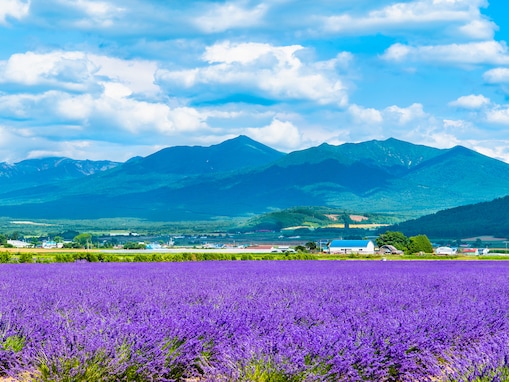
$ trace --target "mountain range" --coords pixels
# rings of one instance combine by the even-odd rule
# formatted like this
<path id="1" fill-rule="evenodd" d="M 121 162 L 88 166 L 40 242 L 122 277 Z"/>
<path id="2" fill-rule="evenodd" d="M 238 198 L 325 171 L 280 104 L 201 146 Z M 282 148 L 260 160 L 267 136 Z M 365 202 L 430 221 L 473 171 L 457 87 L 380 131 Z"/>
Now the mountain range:
<path id="1" fill-rule="evenodd" d="M 439 149 L 392 139 L 334 146 L 325 143 L 318 146 L 289 153 L 282 153 L 245 136 L 241 136 L 210 147 L 178 146 L 166 148 L 146 157 L 135 157 L 124 163 L 105 161 L 77 161 L 66 158 L 33 159 L 13 164 L 0 163 L 0 215 L 16 218 L 37 218 L 86 219 L 116 217 L 133 217 L 151 220 L 202 220 L 252 215 L 297 206 L 326 206 L 364 212 L 401 214 L 410 217 L 417 217 L 449 208 L 492 200 L 509 194 L 509 164 L 483 155 L 461 146 L 445 149 Z"/>

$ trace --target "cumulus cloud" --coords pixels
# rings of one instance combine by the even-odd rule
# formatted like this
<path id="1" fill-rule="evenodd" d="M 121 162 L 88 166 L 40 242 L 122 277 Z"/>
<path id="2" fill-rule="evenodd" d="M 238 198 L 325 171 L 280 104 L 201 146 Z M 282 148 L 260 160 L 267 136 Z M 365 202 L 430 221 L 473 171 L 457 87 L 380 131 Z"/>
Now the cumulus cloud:
<path id="1" fill-rule="evenodd" d="M 498 83 L 509 83 L 509 68 L 494 68 L 496 69 L 487 70 L 489 71 L 485 72 L 483 77 L 486 82 L 495 84 Z"/>
<path id="2" fill-rule="evenodd" d="M 103 95 L 97 98 L 93 98 L 88 95 L 75 96 L 66 94 L 59 94 L 54 100 L 54 112 L 60 117 L 72 122 L 77 122 L 81 125 L 86 126 L 90 133 L 100 135 L 108 131 L 101 131 L 106 128 L 118 131 L 123 131 L 133 134 L 147 133 L 168 135 L 196 130 L 205 127 L 204 117 L 195 109 L 187 107 L 177 107 L 173 108 L 165 104 L 142 101 L 126 98 Z"/>
<path id="3" fill-rule="evenodd" d="M 388 120 L 395 120 L 398 124 L 403 125 L 407 124 L 412 121 L 416 120 L 421 119 L 427 116 L 423 109 L 423 104 L 415 103 L 405 108 L 394 105 L 389 107 L 384 110 L 384 114 Z"/>
<path id="4" fill-rule="evenodd" d="M 483 19 L 477 19 L 479 20 L 474 20 L 469 23 L 459 27 L 458 30 L 464 35 L 471 38 L 481 40 L 488 40 L 493 39 L 495 31 L 499 29 L 497 25 L 491 21 Z"/>
<path id="5" fill-rule="evenodd" d="M 0 95 L 0 112 L 3 118 L 14 120 L 22 120 L 26 130 L 35 135 L 45 135 L 63 138 L 109 140 L 113 143 L 143 139 L 153 140 L 157 137 L 185 134 L 207 128 L 206 117 L 196 109 L 184 106 L 174 107 L 158 102 L 139 101 L 135 99 L 123 97 L 121 93 L 104 93 L 99 95 L 85 94 L 71 94 L 66 92 L 54 90 L 35 95 L 30 94 Z M 42 131 L 40 125 L 46 125 Z"/>
<path id="6" fill-rule="evenodd" d="M 466 122 L 462 120 L 456 120 L 444 119 L 443 124 L 446 129 L 455 129 L 455 130 L 464 128 L 466 124 Z"/>
<path id="7" fill-rule="evenodd" d="M 148 155 L 162 148 L 154 145 L 144 145 L 133 143 L 128 146 L 108 141 L 102 141 L 98 139 L 89 140 L 85 139 L 78 139 L 71 137 L 62 137 L 58 141 L 41 135 L 32 130 L 9 127 L 0 125 L 0 156 L 4 162 L 15 163 L 25 159 L 48 157 L 56 156 L 57 157 L 84 158 L 95 160 L 113 159 L 114 160 L 125 161 L 137 155 Z"/>
<path id="8" fill-rule="evenodd" d="M 465 96 L 460 97 L 456 100 L 449 103 L 450 106 L 462 108 L 467 109 L 479 109 L 489 104 L 490 103 L 490 99 L 482 95 L 475 95 L 471 95 Z"/>
<path id="9" fill-rule="evenodd" d="M 267 5 L 262 3 L 250 9 L 242 6 L 241 4 L 233 2 L 228 2 L 224 4 L 211 4 L 208 8 L 202 15 L 195 18 L 193 22 L 197 28 L 207 33 L 216 33 L 225 31 L 230 29 L 241 28 L 245 28 L 255 26 L 261 23 L 267 11 Z"/>
<path id="10" fill-rule="evenodd" d="M 124 13 L 124 8 L 113 5 L 111 2 L 86 0 L 68 0 L 64 3 L 70 7 L 74 8 L 85 16 L 74 23 L 76 26 L 85 28 L 94 27 L 105 28 L 110 27 L 114 24 L 114 20 Z"/>
<path id="11" fill-rule="evenodd" d="M 486 116 L 486 120 L 491 123 L 507 125 L 509 125 L 509 107 L 504 107 L 498 106 L 487 112 Z"/>
<path id="12" fill-rule="evenodd" d="M 262 43 L 232 43 L 227 41 L 208 47 L 201 58 L 211 65 L 204 67 L 174 71 L 164 70 L 158 72 L 158 80 L 172 87 L 178 86 L 188 88 L 199 86 L 223 86 L 227 92 L 243 87 L 268 97 L 280 100 L 306 100 L 313 101 L 319 104 L 335 104 L 344 107 L 348 101 L 348 89 L 340 78 L 335 69 L 336 64 L 344 63 L 347 59 L 343 53 L 331 60 L 318 62 L 306 62 L 300 59 L 297 53 L 303 51 L 303 47 L 298 45 L 286 46 L 274 46 Z"/>
<path id="13" fill-rule="evenodd" d="M 504 161 L 509 163 L 509 149 L 508 151 L 509 144 L 509 140 L 495 140 L 497 141 L 489 140 L 478 141 L 472 142 L 471 147 L 474 150 L 484 155 Z"/>
<path id="14" fill-rule="evenodd" d="M 30 0 L 3 0 L 0 9 L 0 24 L 7 24 L 8 18 L 21 19 L 25 17 L 29 14 L 30 8 Z"/>
<path id="15" fill-rule="evenodd" d="M 276 118 L 275 117 L 269 125 L 259 128 L 247 128 L 245 133 L 254 139 L 272 147 L 278 148 L 282 150 L 294 149 L 300 145 L 301 141 L 301 135 L 298 128 L 289 121 L 282 121 Z"/>
<path id="16" fill-rule="evenodd" d="M 154 74 L 158 66 L 153 62 L 138 60 L 124 60 L 110 57 L 84 53 L 79 51 L 54 51 L 46 53 L 40 53 L 30 52 L 14 54 L 6 61 L 0 61 L 0 83 L 14 83 L 29 86 L 41 86 L 53 87 L 80 92 L 98 90 L 98 85 L 106 79 L 113 82 L 117 82 L 129 88 L 133 93 L 154 94 L 158 92 L 158 87 L 154 85 Z"/>
<path id="17" fill-rule="evenodd" d="M 358 33 L 362 34 L 379 33 L 391 34 L 399 31 L 420 29 L 424 27 L 435 28 L 439 25 L 448 26 L 452 24 L 458 25 L 458 32 L 472 38 L 481 38 L 492 37 L 497 26 L 481 15 L 479 8 L 487 6 L 487 2 L 483 0 L 417 0 L 406 2 L 398 2 L 370 11 L 363 15 L 354 15 L 346 13 L 324 17 L 322 21 L 325 30 L 338 33 Z"/>
<path id="18" fill-rule="evenodd" d="M 32 52 L 13 54 L 8 60 L 0 63 L 3 70 L 0 74 L 0 82 L 8 82 L 31 86 L 36 85 L 48 85 L 52 86 L 59 85 L 70 90 L 86 90 L 90 81 L 97 69 L 81 52 L 55 52 L 43 54 L 39 54 Z"/>
<path id="19" fill-rule="evenodd" d="M 374 124 L 378 124 L 383 121 L 383 117 L 381 112 L 373 108 L 365 108 L 358 105 L 351 105 L 348 109 L 349 113 L 353 116 L 354 120 L 358 123 Z"/>
<path id="20" fill-rule="evenodd" d="M 482 42 L 474 42 L 462 44 L 435 45 L 419 46 L 411 46 L 399 43 L 394 44 L 388 48 L 382 56 L 384 60 L 401 62 L 405 61 L 412 62 L 425 62 L 455 64 L 493 64 L 498 65 L 505 64 L 509 64 L 509 55 L 506 43 L 494 41 L 484 41 Z"/>

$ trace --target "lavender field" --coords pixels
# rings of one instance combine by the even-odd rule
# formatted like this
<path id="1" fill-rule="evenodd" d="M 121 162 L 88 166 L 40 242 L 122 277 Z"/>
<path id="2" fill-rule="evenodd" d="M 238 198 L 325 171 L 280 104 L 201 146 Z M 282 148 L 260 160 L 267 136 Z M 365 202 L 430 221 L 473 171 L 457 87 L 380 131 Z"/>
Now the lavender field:
<path id="1" fill-rule="evenodd" d="M 509 379 L 509 262 L 333 262 L 303 261 L 281 262 L 241 262 L 85 264 L 13 264 L 0 266 L 0 378 L 29 381 L 495 381 Z"/>

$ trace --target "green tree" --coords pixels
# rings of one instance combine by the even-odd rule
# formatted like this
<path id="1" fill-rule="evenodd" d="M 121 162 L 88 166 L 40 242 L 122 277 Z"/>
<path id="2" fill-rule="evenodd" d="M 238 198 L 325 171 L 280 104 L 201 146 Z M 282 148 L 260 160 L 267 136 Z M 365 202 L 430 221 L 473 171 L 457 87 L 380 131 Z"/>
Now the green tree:
<path id="1" fill-rule="evenodd" d="M 128 242 L 124 244 L 123 248 L 126 249 L 146 249 L 146 244 L 137 242 Z"/>
<path id="2" fill-rule="evenodd" d="M 430 241 L 426 235 L 416 235 L 418 236 L 414 236 L 410 237 L 410 243 L 408 247 L 408 252 L 412 254 L 421 252 L 426 253 L 432 253 L 433 249 L 432 245 Z"/>
<path id="3" fill-rule="evenodd" d="M 4 245 L 7 244 L 7 237 L 5 235 L 1 234 L 0 235 L 0 245 Z"/>
<path id="4" fill-rule="evenodd" d="M 316 242 L 310 241 L 311 242 L 307 242 L 305 246 L 311 251 L 315 251 L 317 249 L 317 245 Z"/>
<path id="5" fill-rule="evenodd" d="M 407 251 L 410 244 L 410 239 L 400 232 L 396 231 L 387 231 L 380 235 L 376 240 L 377 245 L 380 247 L 384 245 L 391 245 L 398 249 L 403 251 Z"/>
<path id="6" fill-rule="evenodd" d="M 86 247 L 90 246 L 90 245 L 92 241 L 92 235 L 89 233 L 81 233 L 74 237 L 73 241 L 77 243 L 82 247 L 86 248 Z"/>

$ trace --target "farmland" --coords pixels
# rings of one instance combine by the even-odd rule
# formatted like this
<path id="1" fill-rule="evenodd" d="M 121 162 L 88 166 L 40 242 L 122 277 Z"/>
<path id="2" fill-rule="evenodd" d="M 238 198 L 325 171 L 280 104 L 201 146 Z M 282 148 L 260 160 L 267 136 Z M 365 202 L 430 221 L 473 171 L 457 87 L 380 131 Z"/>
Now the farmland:
<path id="1" fill-rule="evenodd" d="M 507 377 L 509 370 L 509 300 L 501 297 L 509 295 L 508 262 L 382 262 L 296 261 L 288 262 L 250 261 L 222 262 L 210 261 L 175 263 L 118 263 L 4 264 L 0 268 L 0 376 L 29 381 L 187 381 L 191 380 L 234 381 L 357 381 L 474 380 L 489 381 Z"/>

